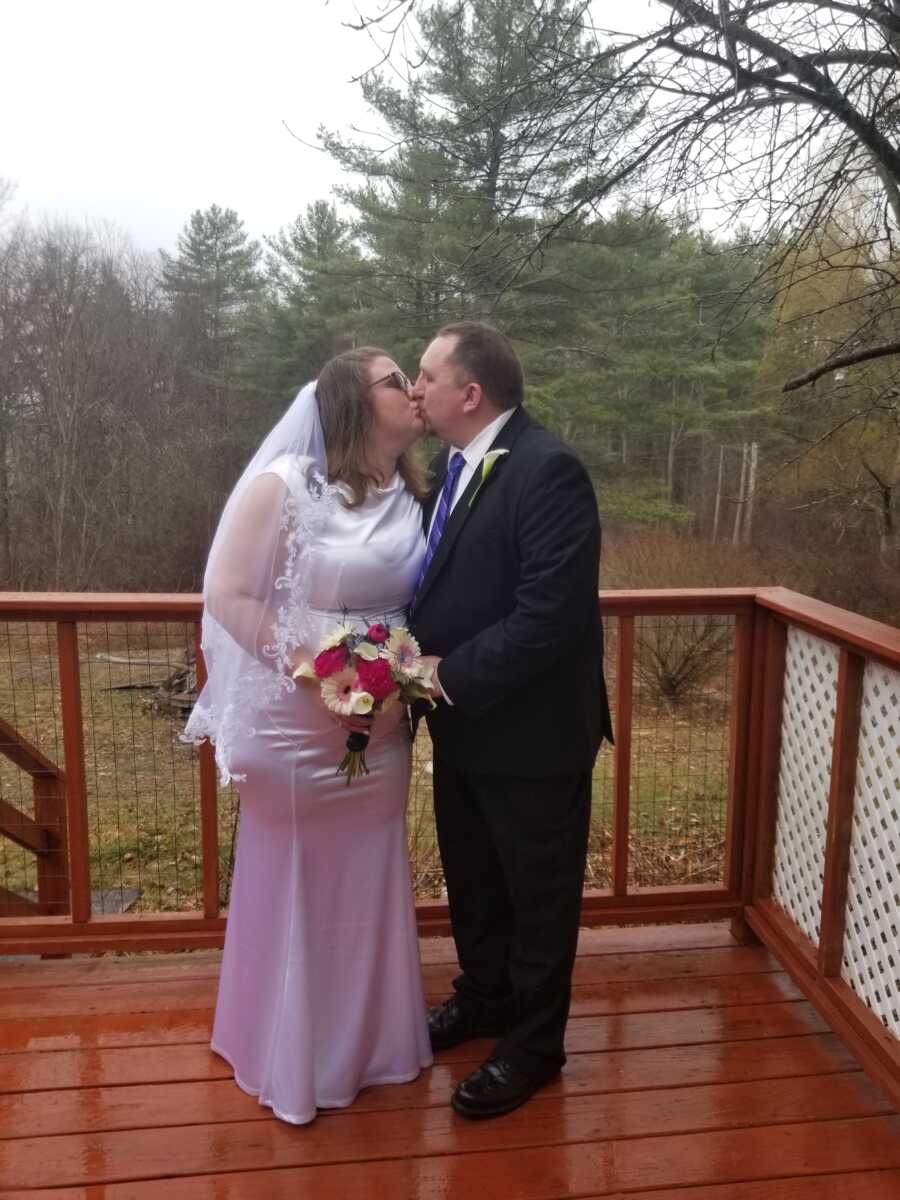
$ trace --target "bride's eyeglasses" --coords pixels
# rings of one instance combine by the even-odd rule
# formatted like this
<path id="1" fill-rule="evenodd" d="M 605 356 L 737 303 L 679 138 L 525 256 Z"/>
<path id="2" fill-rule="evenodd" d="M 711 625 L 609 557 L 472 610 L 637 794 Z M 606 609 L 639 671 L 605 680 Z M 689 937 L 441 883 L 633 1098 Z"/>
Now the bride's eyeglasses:
<path id="1" fill-rule="evenodd" d="M 405 373 L 398 369 L 393 371 L 369 384 L 369 387 L 374 387 L 382 383 L 390 382 L 391 386 L 403 391 L 408 392 L 412 390 L 412 383 Z"/>

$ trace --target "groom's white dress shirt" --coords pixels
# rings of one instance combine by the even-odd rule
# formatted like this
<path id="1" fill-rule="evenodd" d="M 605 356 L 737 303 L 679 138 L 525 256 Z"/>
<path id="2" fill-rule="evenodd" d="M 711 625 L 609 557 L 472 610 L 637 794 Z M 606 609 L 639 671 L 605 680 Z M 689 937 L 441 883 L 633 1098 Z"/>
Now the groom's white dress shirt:
<path id="1" fill-rule="evenodd" d="M 448 464 L 454 453 L 463 453 L 465 463 L 460 473 L 455 492 L 450 508 L 451 513 L 464 492 L 492 443 L 516 410 L 518 405 L 503 412 L 493 421 L 478 433 L 463 450 L 454 446 L 449 447 Z M 438 671 L 435 676 L 447 703 L 452 706 L 452 701 L 441 684 Z M 434 507 L 428 531 L 429 537 L 439 506 L 439 501 Z"/>

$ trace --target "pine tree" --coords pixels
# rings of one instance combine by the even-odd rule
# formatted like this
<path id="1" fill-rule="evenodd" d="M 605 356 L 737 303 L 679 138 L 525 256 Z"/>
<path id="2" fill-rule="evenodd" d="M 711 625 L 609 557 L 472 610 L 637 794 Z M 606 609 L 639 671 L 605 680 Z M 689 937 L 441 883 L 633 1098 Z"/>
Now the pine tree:
<path id="1" fill-rule="evenodd" d="M 211 532 L 223 499 L 264 429 L 269 414 L 255 405 L 247 390 L 252 384 L 245 368 L 248 339 L 261 299 L 260 246 L 249 239 L 236 212 L 213 204 L 206 211 L 194 211 L 179 238 L 174 257 L 161 250 L 162 288 L 168 300 L 177 360 L 175 379 L 176 405 L 189 415 L 182 434 L 199 447 L 199 484 L 206 507 L 205 522 Z"/>
<path id="2" fill-rule="evenodd" d="M 368 177 L 365 186 L 342 189 L 342 196 L 359 211 L 359 234 L 373 265 L 373 285 L 385 299 L 392 297 L 396 324 L 415 337 L 449 317 L 465 315 L 489 316 L 502 324 L 525 303 L 517 286 L 538 267 L 520 260 L 518 234 L 533 229 L 542 213 L 538 198 L 574 179 L 596 150 L 595 118 L 569 119 L 563 129 L 556 119 L 556 66 L 572 57 L 584 40 L 583 5 L 569 0 L 440 0 L 420 13 L 421 43 L 428 50 L 425 64 L 405 88 L 397 88 L 376 73 L 363 82 L 364 98 L 384 122 L 390 153 L 381 153 L 333 134 L 323 134 L 324 145 L 345 168 Z M 604 62 L 589 68 L 582 83 L 586 95 L 610 69 Z"/>
<path id="3" fill-rule="evenodd" d="M 268 250 L 266 262 L 270 293 L 268 338 L 265 345 L 269 356 L 270 386 L 277 392 L 288 391 L 313 377 L 327 359 L 362 340 L 369 340 L 372 313 L 366 285 L 368 270 L 357 248 L 350 222 L 340 216 L 333 202 L 316 200 L 288 227 L 265 239 Z"/>
<path id="4" fill-rule="evenodd" d="M 261 251 L 257 242 L 250 241 L 236 212 L 214 204 L 204 211 L 195 210 L 178 239 L 178 252 L 174 257 L 161 250 L 163 289 L 169 297 L 180 336 L 185 346 L 188 368 L 196 380 L 203 379 L 208 398 L 223 399 L 236 358 L 243 319 L 258 297 L 261 282 L 258 267 Z"/>

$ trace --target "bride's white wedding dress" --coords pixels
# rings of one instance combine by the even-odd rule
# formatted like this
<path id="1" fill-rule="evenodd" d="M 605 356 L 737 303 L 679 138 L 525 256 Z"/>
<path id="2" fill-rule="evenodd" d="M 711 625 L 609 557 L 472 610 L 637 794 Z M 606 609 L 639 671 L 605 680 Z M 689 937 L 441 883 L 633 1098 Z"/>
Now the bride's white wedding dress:
<path id="1" fill-rule="evenodd" d="M 362 1087 L 410 1081 L 431 1061 L 405 832 L 411 746 L 400 705 L 375 721 L 366 757 L 370 772 L 349 784 L 334 772 L 344 753 L 347 734 L 324 710 L 317 688 L 302 685 L 260 715 L 254 734 L 236 746 L 233 769 L 242 776 L 240 826 L 212 1045 L 233 1067 L 237 1083 L 288 1122 L 312 1121 L 318 1108 L 348 1106 Z M 317 542 L 309 598 L 323 637 L 344 615 L 336 602 L 355 618 L 402 624 L 424 551 L 419 506 L 397 475 L 388 487 L 372 491 L 358 510 L 335 505 Z M 281 458 L 269 468 L 291 486 L 291 463 Z"/>

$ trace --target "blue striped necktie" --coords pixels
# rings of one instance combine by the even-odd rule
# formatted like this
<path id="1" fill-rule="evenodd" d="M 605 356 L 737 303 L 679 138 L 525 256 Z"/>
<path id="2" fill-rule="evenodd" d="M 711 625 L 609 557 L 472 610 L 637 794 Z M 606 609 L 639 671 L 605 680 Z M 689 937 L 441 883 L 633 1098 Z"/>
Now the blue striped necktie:
<path id="1" fill-rule="evenodd" d="M 418 592 L 448 520 L 460 473 L 465 463 L 464 455 L 457 450 L 450 459 L 438 504 L 437 512 L 429 534 L 425 554 L 416 583 L 414 597 Z"/>

